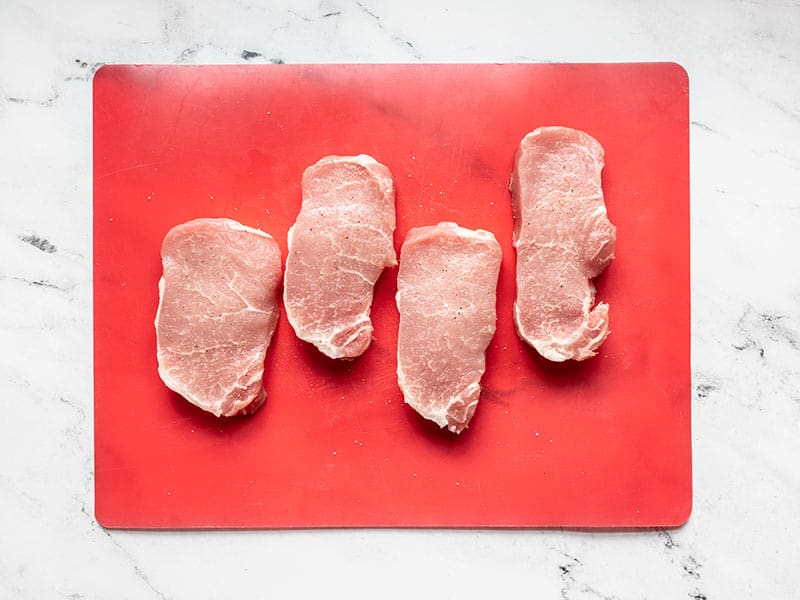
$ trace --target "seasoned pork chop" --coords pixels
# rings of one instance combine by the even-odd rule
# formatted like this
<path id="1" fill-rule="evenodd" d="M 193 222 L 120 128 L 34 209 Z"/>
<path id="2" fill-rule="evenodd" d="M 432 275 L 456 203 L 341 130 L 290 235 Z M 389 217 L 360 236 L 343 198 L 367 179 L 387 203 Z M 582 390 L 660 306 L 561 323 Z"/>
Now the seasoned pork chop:
<path id="1" fill-rule="evenodd" d="M 608 305 L 602 302 L 594 307 L 595 289 L 591 279 L 603 271 L 614 257 L 616 229 L 608 219 L 601 186 L 601 171 L 603 167 L 603 148 L 596 140 L 584 132 L 563 127 L 542 127 L 526 135 L 518 148 L 510 186 L 515 221 L 514 240 L 517 256 L 517 296 L 514 308 L 515 323 L 519 335 L 543 356 L 551 361 L 583 360 L 593 356 L 608 334 Z"/>
<path id="2" fill-rule="evenodd" d="M 496 320 L 496 288 L 502 255 L 501 248 L 493 235 L 487 231 L 466 229 L 447 221 L 437 225 L 415 228 L 409 231 L 402 246 L 398 279 L 397 304 L 400 315 L 398 346 L 398 381 L 406 401 L 422 416 L 458 434 L 467 427 L 475 411 L 481 390 L 480 381 L 485 369 L 485 351 L 495 332 Z"/>
<path id="3" fill-rule="evenodd" d="M 361 355 L 371 343 L 373 330 L 370 315 L 374 286 L 384 268 L 396 265 L 393 237 L 395 226 L 395 198 L 393 181 L 389 169 L 365 154 L 353 157 L 328 156 L 305 170 L 302 181 L 303 198 L 300 212 L 295 223 L 289 231 L 284 287 L 284 302 L 288 319 L 299 338 L 313 344 L 330 358 L 352 358 Z"/>
<path id="4" fill-rule="evenodd" d="M 281 258 L 278 245 L 268 234 L 228 219 L 196 219 L 172 228 L 164 238 L 161 251 L 163 271 L 159 284 L 160 299 L 156 319 L 158 372 L 165 384 L 195 405 L 217 416 L 230 416 L 255 412 L 263 403 L 266 397 L 262 379 L 265 356 L 278 319 Z"/>

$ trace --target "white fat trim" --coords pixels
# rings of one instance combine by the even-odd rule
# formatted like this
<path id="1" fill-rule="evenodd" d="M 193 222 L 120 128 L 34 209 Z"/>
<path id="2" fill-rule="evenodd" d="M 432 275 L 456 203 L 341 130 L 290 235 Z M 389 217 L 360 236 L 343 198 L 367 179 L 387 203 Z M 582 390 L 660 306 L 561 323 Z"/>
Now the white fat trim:
<path id="1" fill-rule="evenodd" d="M 268 239 L 272 239 L 271 235 L 259 229 L 247 226 L 244 225 L 235 220 L 225 218 L 227 219 L 220 219 L 229 229 L 237 231 L 241 231 L 250 233 L 255 234 Z"/>
<path id="2" fill-rule="evenodd" d="M 351 325 L 337 329 L 325 340 L 321 339 L 318 340 L 306 339 L 317 347 L 322 352 L 331 358 L 338 359 L 346 356 L 340 351 L 351 343 L 366 328 L 371 328 L 371 319 L 365 319 Z M 330 340 L 338 335 L 339 332 L 354 326 L 354 331 L 341 345 L 333 345 Z"/>
<path id="3" fill-rule="evenodd" d="M 159 298 L 156 316 L 155 317 L 154 324 L 156 329 L 157 339 L 157 346 L 158 344 L 158 325 L 160 320 L 160 316 L 162 308 L 162 304 L 164 295 L 165 283 L 165 279 L 163 275 L 162 275 L 158 282 Z"/>
<path id="4" fill-rule="evenodd" d="M 217 417 L 222 416 L 221 403 L 217 402 L 208 403 L 200 399 L 186 390 L 174 379 L 168 373 L 161 365 L 160 355 L 158 371 L 159 375 L 166 386 L 180 395 L 192 404 L 204 410 L 213 414 Z"/>

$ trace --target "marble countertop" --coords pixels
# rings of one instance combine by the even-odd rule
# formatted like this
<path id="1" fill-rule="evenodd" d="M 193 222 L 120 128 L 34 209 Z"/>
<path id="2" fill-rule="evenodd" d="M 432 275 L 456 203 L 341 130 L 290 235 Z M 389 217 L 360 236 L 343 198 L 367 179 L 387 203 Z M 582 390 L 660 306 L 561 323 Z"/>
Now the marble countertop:
<path id="1" fill-rule="evenodd" d="M 800 228 L 800 4 L 792 0 L 770 2 L 707 0 L 685 10 L 683 4 L 569 0 L 563 3 L 397 2 L 366 0 L 193 2 L 148 0 L 121 4 L 86 1 L 63 3 L 8 0 L 0 4 L 0 246 L 0 391 L 5 417 L 0 423 L 0 598 L 139 598 L 302 597 L 313 594 L 354 597 L 506 597 L 583 599 L 724 598 L 796 598 L 800 519 L 800 262 L 796 233 Z M 99 526 L 93 516 L 91 244 L 91 78 L 102 63 L 641 61 L 675 60 L 687 68 L 691 83 L 694 511 L 687 525 L 674 530 L 606 531 L 345 530 L 180 532 L 110 531 Z"/>

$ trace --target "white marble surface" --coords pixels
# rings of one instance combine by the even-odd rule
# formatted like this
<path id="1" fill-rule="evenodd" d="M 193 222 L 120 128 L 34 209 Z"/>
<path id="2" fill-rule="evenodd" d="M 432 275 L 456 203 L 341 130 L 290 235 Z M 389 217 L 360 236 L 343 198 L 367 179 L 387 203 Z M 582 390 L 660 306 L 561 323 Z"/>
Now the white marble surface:
<path id="1" fill-rule="evenodd" d="M 190 2 L 177 0 L 121 2 L 0 1 L 0 396 L 0 598 L 258 598 L 319 595 L 357 597 L 496 597 L 588 599 L 695 598 L 797 598 L 800 518 L 800 254 L 800 4 L 794 0 L 772 2 L 705 0 L 695 3 L 603 1 L 531 2 L 395 2 L 368 0 Z M 93 520 L 91 334 L 91 75 L 100 63 L 143 62 L 536 61 L 622 61 L 659 59 L 682 62 L 691 78 L 693 334 L 695 504 L 689 524 L 670 532 L 470 531 L 125 532 L 104 530 Z"/>

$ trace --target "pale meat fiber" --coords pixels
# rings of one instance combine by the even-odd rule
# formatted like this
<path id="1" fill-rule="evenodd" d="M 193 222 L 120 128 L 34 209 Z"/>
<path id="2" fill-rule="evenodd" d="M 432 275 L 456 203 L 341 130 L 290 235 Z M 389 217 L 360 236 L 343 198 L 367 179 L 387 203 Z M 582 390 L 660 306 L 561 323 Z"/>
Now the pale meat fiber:
<path id="1" fill-rule="evenodd" d="M 228 219 L 198 219 L 173 227 L 164 238 L 161 251 L 163 275 L 159 283 L 160 299 L 156 319 L 158 373 L 165 384 L 193 404 L 217 416 L 230 416 L 255 412 L 264 402 L 266 397 L 263 382 L 265 356 L 279 317 L 279 288 L 281 277 L 281 258 L 279 246 L 268 234 Z"/>
<path id="2" fill-rule="evenodd" d="M 563 127 L 542 127 L 526 135 L 517 150 L 511 184 L 515 223 L 514 240 L 517 256 L 517 295 L 514 307 L 514 318 L 518 334 L 544 357 L 552 361 L 583 360 L 594 356 L 609 332 L 608 304 L 600 303 L 595 306 L 595 289 L 591 279 L 601 273 L 615 256 L 616 228 L 608 219 L 601 184 L 601 173 L 603 166 L 603 147 L 593 138 L 584 132 Z"/>
<path id="3" fill-rule="evenodd" d="M 373 329 L 370 312 L 375 284 L 384 269 L 397 264 L 393 238 L 395 226 L 395 196 L 393 179 L 388 168 L 367 155 L 351 156 L 328 156 L 305 170 L 302 181 L 302 208 L 288 235 L 288 252 L 284 281 L 284 303 L 288 319 L 299 338 L 312 344 L 330 358 L 353 358 L 362 354 L 372 342 Z"/>
<path id="4" fill-rule="evenodd" d="M 481 390 L 480 382 L 485 369 L 485 352 L 496 331 L 496 288 L 502 256 L 501 248 L 492 233 L 481 230 L 470 230 L 449 222 L 442 222 L 437 225 L 415 228 L 409 231 L 402 246 L 396 299 L 400 317 L 398 340 L 398 381 L 406 402 L 422 416 L 458 434 L 467 427 L 476 410 Z"/>

